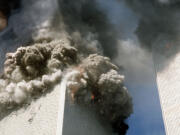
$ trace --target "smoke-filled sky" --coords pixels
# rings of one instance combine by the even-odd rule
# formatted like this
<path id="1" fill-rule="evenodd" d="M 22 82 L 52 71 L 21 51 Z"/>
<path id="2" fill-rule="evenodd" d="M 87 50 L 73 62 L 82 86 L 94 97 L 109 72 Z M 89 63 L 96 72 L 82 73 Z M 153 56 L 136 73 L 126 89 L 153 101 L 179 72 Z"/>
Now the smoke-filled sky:
<path id="1" fill-rule="evenodd" d="M 127 121 L 130 127 L 127 134 L 132 135 L 140 134 L 145 135 L 164 135 L 164 128 L 157 89 L 156 79 L 151 50 L 151 46 L 160 42 L 159 40 L 167 38 L 169 40 L 174 40 L 178 34 L 178 30 L 176 28 L 178 21 L 174 21 L 175 17 L 180 14 L 172 14 L 177 12 L 178 8 L 178 0 L 171 1 L 167 0 L 156 0 L 143 2 L 143 0 L 97 0 L 80 0 L 75 2 L 72 0 L 58 0 L 28 0 L 30 1 L 23 0 L 21 9 L 13 14 L 9 19 L 9 25 L 7 29 L 0 34 L 0 62 L 1 68 L 6 54 L 21 45 L 26 45 L 33 40 L 38 40 L 43 37 L 48 38 L 57 37 L 62 35 L 73 39 L 75 46 L 79 49 L 88 53 L 95 52 L 111 57 L 114 63 L 115 63 L 122 68 L 121 73 L 125 74 L 125 82 L 133 98 L 134 109 L 134 113 Z M 53 22 L 53 26 L 50 25 L 51 21 Z M 84 44 L 87 49 L 84 49 Z M 165 24 L 167 20 L 168 25 Z"/>
<path id="2" fill-rule="evenodd" d="M 141 49 L 140 46 L 141 46 L 135 33 L 138 28 L 139 23 L 140 19 L 139 15 L 135 13 L 132 9 L 128 7 L 124 1 L 120 1 L 114 0 L 110 1 L 106 0 L 99 0 L 101 6 L 107 13 L 111 21 L 115 26 L 119 33 L 119 51 L 118 55 L 115 59 L 116 62 L 124 66 L 124 71 L 126 78 L 126 82 L 127 86 L 133 97 L 134 109 L 134 114 L 130 117 L 128 121 L 130 128 L 127 134 L 129 135 L 140 134 L 146 135 L 155 134 L 163 135 L 165 134 L 163 122 L 161 112 L 158 93 L 157 88 L 155 72 L 153 63 L 152 54 L 146 50 Z"/>

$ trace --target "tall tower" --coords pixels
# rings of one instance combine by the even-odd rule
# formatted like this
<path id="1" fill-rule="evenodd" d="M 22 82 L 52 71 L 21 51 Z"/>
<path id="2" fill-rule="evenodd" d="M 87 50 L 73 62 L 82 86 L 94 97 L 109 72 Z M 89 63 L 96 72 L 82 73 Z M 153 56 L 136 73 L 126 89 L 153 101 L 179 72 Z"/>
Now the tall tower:
<path id="1" fill-rule="evenodd" d="M 10 114 L 3 118 L 0 122 L 0 135 L 56 135 L 57 121 L 59 104 L 60 98 L 59 100 L 60 94 L 59 85 L 57 85 L 53 91 L 40 98 L 35 101 L 33 101 L 30 105 L 25 108 L 24 107 L 16 111 L 11 112 Z"/>
<path id="2" fill-rule="evenodd" d="M 153 48 L 154 58 L 155 67 L 157 74 L 157 82 L 160 100 L 163 114 L 163 117 L 165 125 L 167 135 L 179 135 L 180 133 L 180 53 L 177 51 L 179 50 L 176 44 L 166 43 L 161 45 L 163 46 L 157 46 Z"/>

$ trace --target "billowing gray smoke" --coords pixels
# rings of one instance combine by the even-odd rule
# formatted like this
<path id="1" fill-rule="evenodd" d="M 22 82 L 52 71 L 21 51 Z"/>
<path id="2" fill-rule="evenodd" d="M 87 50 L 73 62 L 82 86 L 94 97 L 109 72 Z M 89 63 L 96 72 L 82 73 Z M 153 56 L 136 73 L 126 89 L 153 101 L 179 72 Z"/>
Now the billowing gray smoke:
<path id="1" fill-rule="evenodd" d="M 36 44 L 32 46 L 26 47 L 19 47 L 15 53 L 8 53 L 6 57 L 4 72 L 0 80 L 1 82 L 0 93 L 1 91 L 0 98 L 0 107 L 1 111 L 6 109 L 11 108 L 15 105 L 21 104 L 28 100 L 31 100 L 32 97 L 41 95 L 51 87 L 60 81 L 61 77 L 61 72 L 67 64 L 74 63 L 76 58 L 76 49 L 69 46 L 62 41 L 53 41 L 55 42 L 40 44 Z"/>
<path id="2" fill-rule="evenodd" d="M 105 57 L 95 54 L 91 54 L 89 57 L 85 58 L 78 54 L 78 50 L 71 46 L 69 41 L 62 40 L 60 41 L 54 41 L 47 43 L 35 44 L 31 46 L 18 48 L 15 53 L 8 53 L 5 63 L 4 73 L 0 80 L 1 84 L 0 91 L 0 106 L 1 112 L 6 111 L 9 109 L 13 109 L 15 106 L 24 104 L 29 102 L 41 95 L 48 92 L 54 85 L 60 82 L 62 75 L 63 71 L 66 71 L 67 69 L 80 71 L 76 74 L 75 73 L 69 82 L 68 81 L 68 86 L 71 99 L 76 103 L 83 105 L 90 106 L 96 109 L 100 116 L 111 124 L 119 134 L 125 134 L 123 120 L 127 118 L 132 112 L 132 107 L 131 98 L 123 84 L 124 77 L 118 74 L 118 67 L 117 67 L 111 63 L 109 58 Z"/>
<path id="3" fill-rule="evenodd" d="M 68 83 L 69 92 L 71 100 L 80 105 L 85 105 L 92 106 L 104 120 L 109 122 L 117 133 L 121 135 L 125 134 L 128 127 L 123 121 L 132 113 L 132 102 L 129 94 L 123 83 L 124 77 L 118 73 L 119 71 L 118 67 L 111 63 L 109 58 L 98 55 L 103 54 L 113 58 L 117 53 L 117 49 L 118 39 L 115 31 L 108 21 L 105 14 L 100 10 L 98 8 L 95 0 L 81 0 L 77 1 L 69 0 L 58 0 L 59 7 L 58 10 L 54 10 L 44 15 L 52 17 L 42 17 L 44 9 L 40 12 L 39 16 L 41 16 L 40 20 L 36 22 L 37 17 L 34 11 L 30 10 L 27 3 L 23 0 L 22 9 L 23 12 L 29 14 L 32 22 L 30 24 L 25 16 L 21 12 L 15 15 L 11 18 L 19 17 L 19 20 L 23 20 L 21 25 L 18 27 L 14 27 L 16 23 L 12 25 L 14 34 L 18 37 L 24 37 L 25 42 L 31 41 L 33 45 L 18 48 L 15 53 L 7 53 L 4 65 L 4 71 L 0 81 L 0 111 L 3 112 L 31 102 L 33 100 L 51 91 L 57 83 L 60 83 L 63 76 L 67 72 L 73 70 L 77 70 L 78 72 Z M 35 9 L 39 11 L 38 5 L 43 1 L 39 0 L 39 3 L 32 1 L 31 9 Z M 47 4 L 46 6 L 53 7 L 54 5 Z M 24 24 L 28 25 L 26 29 Z M 47 3 L 52 1 L 46 0 Z"/>

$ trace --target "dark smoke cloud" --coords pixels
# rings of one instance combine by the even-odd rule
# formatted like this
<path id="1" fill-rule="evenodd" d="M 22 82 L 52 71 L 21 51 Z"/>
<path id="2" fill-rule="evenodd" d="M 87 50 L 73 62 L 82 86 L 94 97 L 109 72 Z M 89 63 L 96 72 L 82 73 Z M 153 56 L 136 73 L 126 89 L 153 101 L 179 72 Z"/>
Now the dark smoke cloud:
<path id="1" fill-rule="evenodd" d="M 170 41 L 174 41 L 178 39 L 179 35 L 179 27 L 178 27 L 180 23 L 179 13 L 180 9 L 180 1 L 178 0 L 172 0 L 174 1 L 166 0 L 145 0 L 147 1 L 141 0 L 128 0 L 126 1 L 133 10 L 138 14 L 140 18 L 138 27 L 137 28 L 136 33 L 142 45 L 148 48 L 151 48 L 154 43 L 155 45 L 155 42 L 165 40 Z"/>
<path id="2" fill-rule="evenodd" d="M 107 56 L 111 57 L 111 58 L 116 56 L 117 52 L 117 36 L 115 30 L 111 24 L 109 22 L 106 16 L 102 11 L 98 9 L 97 4 L 95 0 L 81 0 L 77 1 L 69 0 L 59 0 L 60 12 L 62 16 L 62 18 L 61 18 L 64 22 L 66 31 L 70 34 L 73 39 L 74 39 L 75 43 L 79 44 L 81 50 L 84 46 L 90 45 L 88 46 L 97 46 L 98 50 L 102 51 L 101 47 L 102 49 L 103 47 L 103 53 Z M 90 49 L 87 51 L 90 52 Z"/>

